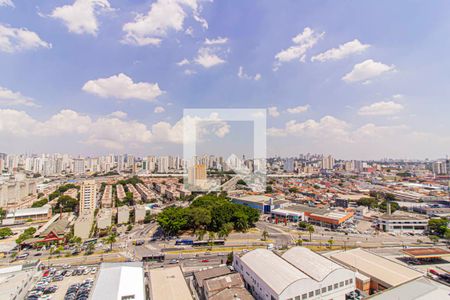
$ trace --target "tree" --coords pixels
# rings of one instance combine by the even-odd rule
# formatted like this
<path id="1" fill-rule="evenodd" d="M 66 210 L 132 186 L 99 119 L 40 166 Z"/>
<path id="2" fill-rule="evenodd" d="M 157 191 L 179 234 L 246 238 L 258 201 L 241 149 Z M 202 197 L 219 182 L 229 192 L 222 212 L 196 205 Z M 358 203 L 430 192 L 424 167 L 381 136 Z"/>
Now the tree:
<path id="1" fill-rule="evenodd" d="M 0 220 L 1 220 L 5 217 L 7 212 L 2 208 L 0 208 Z"/>
<path id="2" fill-rule="evenodd" d="M 245 232 L 248 228 L 248 219 L 247 215 L 243 212 L 241 211 L 237 211 L 233 216 L 234 228 L 239 231 Z"/>
<path id="3" fill-rule="evenodd" d="M 88 243 L 86 247 L 85 254 L 88 255 L 92 254 L 93 253 L 95 248 L 94 243 Z"/>
<path id="4" fill-rule="evenodd" d="M 435 235 L 430 235 L 429 238 L 434 244 L 438 242 L 439 241 L 439 237 Z"/>
<path id="5" fill-rule="evenodd" d="M 309 232 L 310 239 L 309 237 L 310 243 L 312 240 L 312 233 L 316 232 L 315 231 L 314 227 L 312 225 L 308 225 L 307 227 L 307 231 Z"/>
<path id="6" fill-rule="evenodd" d="M 55 210 L 57 211 L 62 207 L 63 212 L 72 212 L 77 210 L 79 203 L 79 201 L 78 200 L 66 195 L 63 195 L 59 197 L 55 206 Z"/>
<path id="7" fill-rule="evenodd" d="M 197 207 L 192 207 L 187 211 L 188 221 L 189 226 L 194 229 L 194 233 L 198 228 L 206 228 L 211 222 L 211 212 L 207 208 Z"/>
<path id="8" fill-rule="evenodd" d="M 34 202 L 33 203 L 31 207 L 34 208 L 41 207 L 48 203 L 48 199 L 45 198 Z"/>
<path id="9" fill-rule="evenodd" d="M 239 179 L 236 184 L 238 185 L 242 185 L 247 186 L 247 184 L 244 180 L 240 179 Z"/>
<path id="10" fill-rule="evenodd" d="M 218 233 L 218 236 L 221 238 L 227 238 L 232 231 L 233 229 L 233 223 L 229 222 L 230 223 L 225 223 L 221 228 Z"/>
<path id="11" fill-rule="evenodd" d="M 268 193 L 272 193 L 273 191 L 273 189 L 271 185 L 267 185 L 266 187 L 266 191 L 264 192 Z"/>
<path id="12" fill-rule="evenodd" d="M 187 218 L 184 210 L 180 207 L 168 207 L 161 212 L 157 217 L 157 221 L 162 230 L 166 236 L 173 236 L 178 234 L 180 230 L 185 229 L 187 222 Z"/>
<path id="13" fill-rule="evenodd" d="M 391 213 L 392 213 L 399 209 L 400 207 L 398 203 L 396 202 L 390 202 L 391 208 Z M 380 211 L 385 212 L 387 212 L 387 201 L 384 201 L 380 203 L 379 207 Z"/>
<path id="14" fill-rule="evenodd" d="M 16 243 L 19 244 L 20 244 L 24 241 L 33 237 L 34 233 L 36 232 L 36 228 L 32 227 L 29 227 L 16 239 Z"/>
<path id="15" fill-rule="evenodd" d="M 205 236 L 207 231 L 205 229 L 201 229 L 196 232 L 197 238 L 199 240 L 203 240 L 204 236 Z"/>
<path id="16" fill-rule="evenodd" d="M 303 245 L 303 241 L 301 233 L 300 235 L 299 233 L 298 238 L 296 242 L 297 247 L 298 246 L 302 246 Z"/>
<path id="17" fill-rule="evenodd" d="M 6 227 L 4 228 L 0 228 L 0 239 L 2 239 L 9 236 L 13 235 L 13 233 L 11 229 L 11 228 Z"/>
<path id="18" fill-rule="evenodd" d="M 304 221 L 300 221 L 298 225 L 298 227 L 302 230 L 308 229 L 307 228 L 309 224 L 308 223 Z"/>
<path id="19" fill-rule="evenodd" d="M 360 206 L 365 206 L 369 208 L 373 208 L 377 207 L 378 203 L 378 201 L 373 197 L 364 197 L 366 198 L 362 198 L 357 201 L 357 205 Z"/>
<path id="20" fill-rule="evenodd" d="M 442 219 L 430 219 L 428 223 L 429 230 L 431 234 L 443 237 L 447 231 L 448 220 L 444 218 L 440 218 Z"/>
<path id="21" fill-rule="evenodd" d="M 73 236 L 69 241 L 69 243 L 74 244 L 80 245 L 82 243 L 82 239 L 81 238 L 77 236 Z"/>
<path id="22" fill-rule="evenodd" d="M 333 237 L 332 239 L 331 237 L 328 241 L 329 247 L 331 249 L 334 243 Z"/>
<path id="23" fill-rule="evenodd" d="M 263 241 L 267 241 L 267 240 L 269 236 L 269 232 L 268 234 L 267 230 L 264 229 L 262 233 L 262 237 L 261 240 Z"/>
<path id="24" fill-rule="evenodd" d="M 113 248 L 113 244 L 116 242 L 116 233 L 112 233 L 110 234 L 105 238 L 103 240 L 105 244 L 109 244 L 110 246 L 110 250 L 111 252 Z"/>

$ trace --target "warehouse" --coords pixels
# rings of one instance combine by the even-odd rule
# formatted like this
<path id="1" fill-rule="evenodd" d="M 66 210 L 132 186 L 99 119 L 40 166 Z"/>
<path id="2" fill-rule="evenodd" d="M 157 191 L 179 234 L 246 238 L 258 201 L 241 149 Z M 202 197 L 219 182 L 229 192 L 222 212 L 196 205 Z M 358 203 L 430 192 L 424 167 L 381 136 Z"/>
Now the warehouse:
<path id="1" fill-rule="evenodd" d="M 46 204 L 45 206 L 34 208 L 29 208 L 13 210 L 8 212 L 6 216 L 3 220 L 3 225 L 12 225 L 25 222 L 30 220 L 33 221 L 48 221 L 52 216 L 52 210 L 50 205 Z"/>
<path id="2" fill-rule="evenodd" d="M 368 292 L 371 294 L 375 292 L 399 285 L 408 281 L 421 277 L 423 274 L 400 264 L 359 248 L 331 254 L 331 258 L 337 262 L 355 270 L 370 278 L 370 290 L 363 292 Z M 362 289 L 357 282 L 357 287 L 362 290 Z"/>
<path id="3" fill-rule="evenodd" d="M 162 268 L 150 270 L 151 300 L 171 300 L 175 299 L 180 300 L 193 300 L 191 293 L 181 270 L 178 266 L 176 267 Z"/>
<path id="4" fill-rule="evenodd" d="M 235 270 L 241 274 L 248 290 L 258 299 L 277 299 L 290 300 L 299 299 L 303 300 L 308 299 L 345 299 L 345 295 L 355 290 L 355 273 L 306 248 L 300 247 L 294 247 L 289 250 L 280 257 L 280 256 L 266 249 L 257 249 L 247 253 L 240 257 L 236 255 L 233 263 Z"/>
<path id="5" fill-rule="evenodd" d="M 145 300 L 145 290 L 144 279 L 143 264 L 140 262 L 129 262 L 127 263 L 102 263 L 101 265 L 99 274 L 93 290 L 92 300 L 115 299 L 124 299 Z"/>
<path id="6" fill-rule="evenodd" d="M 379 217 L 378 224 L 378 228 L 383 231 L 388 232 L 403 234 L 404 233 L 423 234 L 427 230 L 428 226 L 428 218 L 417 214 L 409 214 L 401 212 L 396 212 L 393 214 L 385 214 Z"/>
<path id="7" fill-rule="evenodd" d="M 290 202 L 286 200 L 276 200 L 270 197 L 263 195 L 246 195 L 248 196 L 238 197 L 232 198 L 232 202 L 238 204 L 244 205 L 258 210 L 262 213 L 266 214 L 270 213 L 272 209 L 281 208 Z"/>

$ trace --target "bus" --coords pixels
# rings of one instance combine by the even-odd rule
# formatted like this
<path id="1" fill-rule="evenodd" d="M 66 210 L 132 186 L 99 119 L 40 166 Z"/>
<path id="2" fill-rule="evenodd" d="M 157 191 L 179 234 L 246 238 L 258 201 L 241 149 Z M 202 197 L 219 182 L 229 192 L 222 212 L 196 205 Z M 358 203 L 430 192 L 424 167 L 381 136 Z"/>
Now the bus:
<path id="1" fill-rule="evenodd" d="M 224 245 L 225 243 L 225 241 L 223 240 L 214 240 L 212 241 L 194 241 L 192 245 L 195 247 L 196 245 L 197 247 L 204 246 L 210 246 L 211 244 L 215 246 L 218 245 Z"/>
<path id="2" fill-rule="evenodd" d="M 176 240 L 175 245 L 193 245 L 194 241 L 190 239 L 183 239 L 179 240 Z"/>

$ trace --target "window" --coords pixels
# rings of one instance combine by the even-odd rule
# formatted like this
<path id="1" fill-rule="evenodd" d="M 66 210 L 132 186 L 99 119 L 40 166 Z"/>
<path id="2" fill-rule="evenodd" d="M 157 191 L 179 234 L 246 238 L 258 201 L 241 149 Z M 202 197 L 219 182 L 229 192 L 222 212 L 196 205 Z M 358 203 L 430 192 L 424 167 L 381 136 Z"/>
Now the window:
<path id="1" fill-rule="evenodd" d="M 295 299 L 296 300 L 300 300 L 300 296 L 296 296 Z"/>
<path id="2" fill-rule="evenodd" d="M 323 287 L 322 289 L 322 293 L 326 293 L 327 290 L 326 287 Z"/>
<path id="3" fill-rule="evenodd" d="M 350 279 L 349 282 L 351 285 L 353 283 L 353 279 Z"/>
<path id="4" fill-rule="evenodd" d="M 332 285 L 328 286 L 328 291 L 331 291 L 332 289 Z"/>
<path id="5" fill-rule="evenodd" d="M 125 295 L 127 296 L 122 296 L 121 299 L 124 300 L 130 300 L 135 299 L 135 295 Z"/>
<path id="6" fill-rule="evenodd" d="M 320 294 L 320 289 L 317 289 L 315 292 L 315 294 L 316 296 Z"/>
<path id="7" fill-rule="evenodd" d="M 306 293 L 302 295 L 302 300 L 305 299 L 307 299 L 307 294 Z"/>
<path id="8" fill-rule="evenodd" d="M 340 282 L 339 286 L 342 287 L 344 286 L 344 282 L 342 282 L 344 281 Z"/>
<path id="9" fill-rule="evenodd" d="M 337 283 L 334 284 L 334 289 L 337 289 L 339 286 L 339 284 Z"/>
<path id="10" fill-rule="evenodd" d="M 314 291 L 310 291 L 312 292 L 309 292 L 309 297 L 313 297 L 314 295 Z"/>
<path id="11" fill-rule="evenodd" d="M 348 285 L 349 284 L 349 280 L 345 280 L 345 285 Z"/>

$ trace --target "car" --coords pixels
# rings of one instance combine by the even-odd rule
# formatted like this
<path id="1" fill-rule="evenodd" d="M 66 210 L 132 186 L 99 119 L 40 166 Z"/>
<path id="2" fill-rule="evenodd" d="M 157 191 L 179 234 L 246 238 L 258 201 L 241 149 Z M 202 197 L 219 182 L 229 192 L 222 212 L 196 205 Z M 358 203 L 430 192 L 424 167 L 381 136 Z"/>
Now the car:
<path id="1" fill-rule="evenodd" d="M 97 272 L 97 268 L 95 267 L 93 267 L 90 273 L 93 274 L 95 274 Z"/>
<path id="2" fill-rule="evenodd" d="M 179 263 L 179 260 L 175 259 L 173 259 L 168 263 L 172 264 L 176 264 Z"/>
<path id="3" fill-rule="evenodd" d="M 430 269 L 429 272 L 430 273 L 434 275 L 439 276 L 440 275 L 439 272 L 435 271 L 437 270 Z"/>
<path id="4" fill-rule="evenodd" d="M 29 255 L 29 253 L 23 253 L 16 256 L 17 261 L 18 260 L 22 259 L 26 259 Z"/>
<path id="5" fill-rule="evenodd" d="M 207 263 L 210 261 L 208 259 L 204 259 L 200 261 L 203 263 Z"/>
<path id="6" fill-rule="evenodd" d="M 67 270 L 67 271 L 64 276 L 67 277 L 71 276 L 73 274 L 73 270 Z"/>
<path id="7" fill-rule="evenodd" d="M 42 253 L 40 252 L 38 252 L 33 255 L 35 256 L 42 256 Z"/>
<path id="8" fill-rule="evenodd" d="M 86 275 L 90 273 L 91 269 L 90 268 L 86 268 L 83 272 L 83 275 Z"/>
<path id="9" fill-rule="evenodd" d="M 45 277 L 49 276 L 49 270 L 45 270 L 43 273 L 43 277 Z"/>

